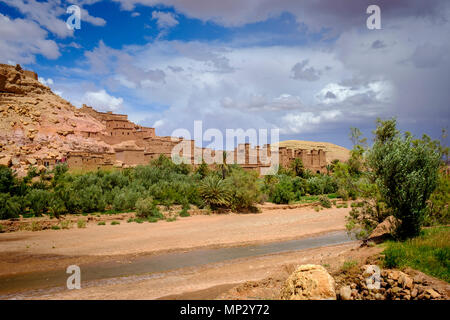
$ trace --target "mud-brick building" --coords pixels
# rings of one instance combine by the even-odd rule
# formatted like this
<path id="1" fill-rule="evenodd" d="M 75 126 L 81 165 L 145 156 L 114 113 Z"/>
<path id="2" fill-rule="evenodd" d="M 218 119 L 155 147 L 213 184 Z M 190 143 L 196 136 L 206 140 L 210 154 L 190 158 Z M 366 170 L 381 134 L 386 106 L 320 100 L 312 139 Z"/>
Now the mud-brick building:
<path id="1" fill-rule="evenodd" d="M 104 124 L 105 132 L 83 132 L 84 137 L 97 139 L 111 145 L 114 152 L 106 153 L 72 152 L 68 155 L 68 166 L 74 168 L 80 168 L 93 169 L 126 166 L 132 166 L 146 164 L 162 155 L 171 158 L 173 154 L 178 154 L 192 164 L 197 166 L 203 159 L 213 167 L 216 156 L 220 157 L 219 163 L 222 159 L 222 151 L 196 147 L 194 140 L 186 140 L 182 138 L 164 136 L 156 136 L 154 128 L 140 126 L 128 120 L 127 115 L 117 114 L 110 112 L 99 112 L 88 106 L 84 105 L 79 111 L 89 114 Z M 306 168 L 314 172 L 326 172 L 326 156 L 324 150 L 317 150 L 289 149 L 285 147 L 279 148 L 277 155 L 273 154 L 270 145 L 251 147 L 249 143 L 240 144 L 232 151 L 227 151 L 227 162 L 231 161 L 242 166 L 246 170 L 257 170 L 260 174 L 274 163 L 267 162 L 271 159 L 284 167 L 288 167 L 296 158 L 300 158 Z M 276 160 L 271 156 L 279 156 Z"/>
<path id="2" fill-rule="evenodd" d="M 112 168 L 115 162 L 116 158 L 115 153 L 111 152 L 90 152 L 76 151 L 72 151 L 67 154 L 67 160 L 66 162 L 69 168 L 74 169 L 93 170 L 104 169 L 108 169 Z"/>

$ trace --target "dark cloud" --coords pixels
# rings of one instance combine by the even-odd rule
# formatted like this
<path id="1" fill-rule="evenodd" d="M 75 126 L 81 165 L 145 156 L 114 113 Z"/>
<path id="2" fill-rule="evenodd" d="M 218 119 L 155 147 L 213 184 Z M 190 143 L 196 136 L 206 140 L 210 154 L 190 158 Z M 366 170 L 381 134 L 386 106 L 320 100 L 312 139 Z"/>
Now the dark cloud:
<path id="1" fill-rule="evenodd" d="M 302 80 L 311 81 L 315 81 L 320 79 L 321 71 L 317 70 L 313 67 L 307 67 L 309 61 L 306 59 L 294 65 L 291 70 L 293 74 L 291 78 Z"/>
<path id="2" fill-rule="evenodd" d="M 378 49 L 385 48 L 386 46 L 384 42 L 380 40 L 376 40 L 372 43 L 371 48 L 374 49 Z"/>

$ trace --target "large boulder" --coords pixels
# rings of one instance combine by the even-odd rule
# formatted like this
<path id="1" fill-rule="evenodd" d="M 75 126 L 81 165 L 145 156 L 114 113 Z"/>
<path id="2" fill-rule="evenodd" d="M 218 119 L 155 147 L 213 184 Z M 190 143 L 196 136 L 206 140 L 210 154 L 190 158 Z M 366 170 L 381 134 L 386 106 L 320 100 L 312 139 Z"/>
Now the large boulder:
<path id="1" fill-rule="evenodd" d="M 281 299 L 286 300 L 336 300 L 335 285 L 335 281 L 323 266 L 308 264 L 299 266 L 289 277 L 286 281 L 281 291 Z"/>
<path id="2" fill-rule="evenodd" d="M 372 241 L 376 243 L 382 242 L 382 241 L 391 236 L 396 229 L 399 224 L 399 220 L 393 217 L 394 216 L 389 216 L 381 223 L 377 225 L 377 226 L 372 232 L 368 238 L 367 241 Z"/>

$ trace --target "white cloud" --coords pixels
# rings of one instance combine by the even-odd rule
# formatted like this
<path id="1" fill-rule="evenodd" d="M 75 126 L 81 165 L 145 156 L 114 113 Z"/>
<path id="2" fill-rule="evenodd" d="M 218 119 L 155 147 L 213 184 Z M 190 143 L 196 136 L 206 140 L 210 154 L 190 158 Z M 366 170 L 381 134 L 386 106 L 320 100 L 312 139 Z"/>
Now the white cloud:
<path id="1" fill-rule="evenodd" d="M 105 111 L 116 111 L 122 107 L 123 101 L 122 97 L 117 98 L 108 94 L 104 89 L 94 92 L 90 91 L 85 93 L 83 100 L 86 104 L 91 106 L 98 110 Z"/>
<path id="2" fill-rule="evenodd" d="M 55 59 L 59 57 L 60 53 L 57 44 L 52 40 L 47 39 L 47 32 L 41 28 L 35 22 L 18 18 L 16 19 L 12 19 L 0 13 L 0 61 L 13 61 L 19 63 L 31 63 L 35 61 L 35 55 L 40 54 L 49 59 Z"/>
<path id="3" fill-rule="evenodd" d="M 53 83 L 53 79 L 50 78 L 46 79 L 42 77 L 40 77 L 39 76 L 38 81 L 47 86 L 53 85 L 54 81 Z"/>
<path id="4" fill-rule="evenodd" d="M 47 30 L 61 38 L 73 36 L 73 30 L 67 28 L 65 19 L 68 17 L 66 10 L 68 6 L 64 5 L 59 1 L 55 0 L 44 2 L 33 0 L 3 0 L 7 5 L 15 8 L 21 12 L 26 18 L 35 22 Z M 102 26 L 106 25 L 106 21 L 103 18 L 91 16 L 87 10 L 81 7 L 84 1 L 75 1 L 77 0 L 71 2 L 71 4 L 78 4 L 81 8 L 81 20 L 96 26 Z"/>
<path id="5" fill-rule="evenodd" d="M 289 134 L 296 133 L 294 134 L 304 133 L 309 131 L 317 126 L 325 124 L 337 120 L 342 116 L 342 112 L 338 110 L 330 110 L 328 111 L 324 111 L 317 113 L 310 112 L 290 113 L 286 114 L 282 119 L 282 123 L 284 124 L 281 128 L 280 132 L 283 134 Z"/>
<path id="6" fill-rule="evenodd" d="M 162 29 L 169 28 L 176 26 L 179 23 L 176 19 L 174 14 L 170 12 L 154 11 L 152 13 L 152 19 L 156 19 L 158 27 Z"/>

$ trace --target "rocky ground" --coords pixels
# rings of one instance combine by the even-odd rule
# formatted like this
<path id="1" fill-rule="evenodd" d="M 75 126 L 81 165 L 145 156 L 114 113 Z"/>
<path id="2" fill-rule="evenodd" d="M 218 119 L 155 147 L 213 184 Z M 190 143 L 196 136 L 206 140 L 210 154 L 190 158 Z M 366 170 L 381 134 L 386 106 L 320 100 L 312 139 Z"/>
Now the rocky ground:
<path id="1" fill-rule="evenodd" d="M 99 132 L 105 130 L 105 126 L 94 118 L 84 113 L 79 112 L 77 108 L 59 96 L 53 93 L 50 88 L 38 82 L 37 75 L 24 70 L 19 65 L 15 66 L 0 64 L 0 164 L 12 166 L 21 176 L 25 173 L 29 165 L 35 165 L 37 159 L 48 158 L 60 159 L 67 151 L 76 150 L 104 151 L 111 150 L 110 146 L 92 139 L 83 138 L 80 132 L 85 131 Z"/>

